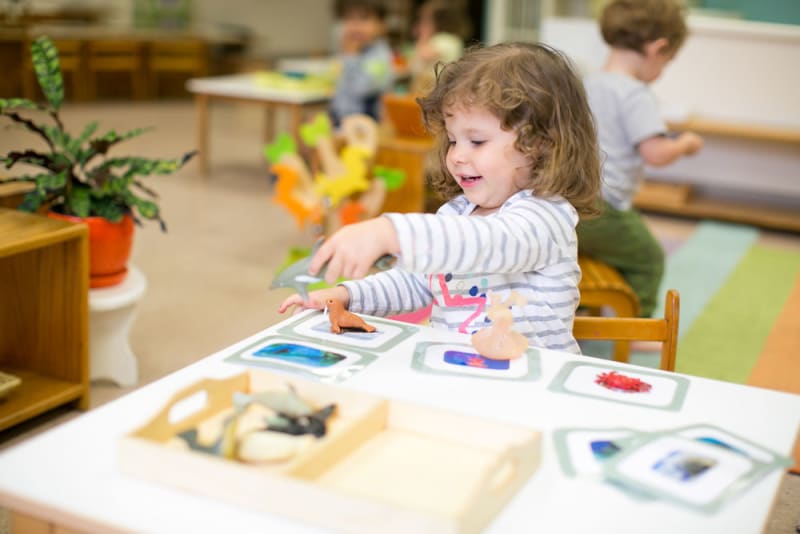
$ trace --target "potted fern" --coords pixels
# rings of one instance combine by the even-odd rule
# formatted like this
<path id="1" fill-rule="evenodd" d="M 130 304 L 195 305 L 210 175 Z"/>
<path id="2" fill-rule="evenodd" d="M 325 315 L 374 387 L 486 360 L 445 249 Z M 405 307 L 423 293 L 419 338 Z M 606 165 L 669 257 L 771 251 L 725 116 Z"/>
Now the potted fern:
<path id="1" fill-rule="evenodd" d="M 158 221 L 162 231 L 167 231 L 157 203 L 157 194 L 140 180 L 143 176 L 171 174 L 187 163 L 196 152 L 189 152 L 176 159 L 150 159 L 129 156 L 115 157 L 109 155 L 110 149 L 121 142 L 143 134 L 147 129 L 138 128 L 122 133 L 112 131 L 96 136 L 97 122 L 88 123 L 79 135 L 73 136 L 65 130 L 59 114 L 64 95 L 63 84 L 57 49 L 48 37 L 40 37 L 31 44 L 31 56 L 38 82 L 46 99 L 44 104 L 22 98 L 0 99 L 0 114 L 40 137 L 46 145 L 40 149 L 13 150 L 0 157 L 0 162 L 7 170 L 21 164 L 27 173 L 9 177 L 0 177 L 0 182 L 28 182 L 34 186 L 25 196 L 18 209 L 31 212 L 49 209 L 48 216 L 84 222 L 89 225 L 91 287 L 103 287 L 122 282 L 127 272 L 126 264 L 130 253 L 134 224 L 146 219 Z M 43 114 L 49 119 L 48 123 L 35 122 Z M 23 111 L 32 116 L 22 116 Z"/>

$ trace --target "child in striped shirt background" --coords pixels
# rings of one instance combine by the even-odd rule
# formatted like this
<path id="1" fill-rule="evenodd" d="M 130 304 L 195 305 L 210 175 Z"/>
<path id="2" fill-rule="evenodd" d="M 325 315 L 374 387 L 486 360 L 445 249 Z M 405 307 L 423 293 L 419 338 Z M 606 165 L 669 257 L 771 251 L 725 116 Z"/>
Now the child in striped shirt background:
<path id="1" fill-rule="evenodd" d="M 312 292 L 305 303 L 299 295 L 292 295 L 279 306 L 281 314 L 293 306 L 322 309 L 327 298 L 338 298 L 350 311 L 383 316 L 412 312 L 432 304 L 431 326 L 472 334 L 487 325 L 487 292 L 507 296 L 512 290 L 524 297 L 526 305 L 512 307 L 514 329 L 527 337 L 530 345 L 579 353 L 571 328 L 579 300 L 576 225 L 581 214 L 595 211 L 600 183 L 599 159 L 594 126 L 582 84 L 563 55 L 541 44 L 508 43 L 470 50 L 461 59 L 440 68 L 433 91 L 419 100 L 428 129 L 437 136 L 438 165 L 429 178 L 434 189 L 449 201 L 434 214 L 389 214 L 343 227 L 324 242 L 310 262 L 311 275 L 327 263 L 326 280 L 332 284 L 341 276 L 352 279 L 335 287 Z M 372 264 L 384 254 L 398 255 L 396 268 L 364 278 Z"/>

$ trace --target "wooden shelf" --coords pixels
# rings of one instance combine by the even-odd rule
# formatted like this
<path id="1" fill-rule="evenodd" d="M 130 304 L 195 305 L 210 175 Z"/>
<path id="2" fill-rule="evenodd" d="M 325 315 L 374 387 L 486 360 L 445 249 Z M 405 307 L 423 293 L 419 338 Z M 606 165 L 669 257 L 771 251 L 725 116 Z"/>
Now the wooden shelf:
<path id="1" fill-rule="evenodd" d="M 634 200 L 634 204 L 639 209 L 689 217 L 710 218 L 747 224 L 773 229 L 800 232 L 800 212 L 790 210 L 708 198 L 695 194 L 691 186 L 686 184 L 669 184 L 647 181 L 641 188 Z"/>
<path id="2" fill-rule="evenodd" d="M 685 130 L 692 131 L 701 135 L 706 135 L 737 138 L 760 141 L 767 141 L 794 144 L 800 144 L 800 128 L 795 128 L 758 124 L 751 124 L 716 120 L 694 115 L 683 121 L 671 121 L 668 125 L 671 130 Z"/>
<path id="3" fill-rule="evenodd" d="M 0 430 L 8 428 L 18 423 L 38 415 L 63 404 L 80 399 L 84 393 L 84 386 L 79 382 L 70 382 L 52 378 L 27 370 L 1 366 L 0 370 L 14 375 L 21 379 L 22 383 L 8 394 L 6 398 L 0 401 Z"/>
<path id="4" fill-rule="evenodd" d="M 0 213 L 0 258 L 44 247 L 70 239 L 78 238 L 87 231 L 82 225 L 66 224 L 62 221 L 40 216 L 35 216 L 22 212 L 3 209 Z"/>
<path id="5" fill-rule="evenodd" d="M 80 409 L 87 409 L 89 400 L 88 333 L 88 229 L 85 225 L 70 223 L 41 216 L 0 208 L 0 333 L 0 369 L 20 377 L 23 383 L 0 402 L 0 431 L 62 404 L 75 402 Z"/>

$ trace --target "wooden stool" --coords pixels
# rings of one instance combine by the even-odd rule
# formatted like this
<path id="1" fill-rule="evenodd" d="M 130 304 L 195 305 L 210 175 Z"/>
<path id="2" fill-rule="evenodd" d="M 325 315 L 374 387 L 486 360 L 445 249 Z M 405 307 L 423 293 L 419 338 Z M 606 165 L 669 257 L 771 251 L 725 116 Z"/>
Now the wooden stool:
<path id="1" fill-rule="evenodd" d="M 147 55 L 147 66 L 149 90 L 151 96 L 155 98 L 159 97 L 159 81 L 162 75 L 168 75 L 175 74 L 184 75 L 187 79 L 193 77 L 202 77 L 207 75 L 209 62 L 208 55 L 208 44 L 201 39 L 178 40 L 156 41 L 149 45 Z"/>
<path id="2" fill-rule="evenodd" d="M 612 267 L 602 262 L 587 256 L 579 256 L 578 260 L 582 276 L 579 286 L 580 296 L 580 306 L 597 309 L 606 306 L 613 309 L 617 317 L 638 317 L 640 308 L 638 297 L 617 271 Z M 629 354 L 629 341 L 615 341 L 614 361 L 627 362 Z"/>
<path id="3" fill-rule="evenodd" d="M 86 100 L 86 73 L 83 58 L 84 42 L 79 40 L 64 40 L 52 40 L 58 51 L 61 70 L 64 77 L 65 99 L 80 100 Z M 39 87 L 31 56 L 31 44 L 35 38 L 27 38 L 23 47 L 23 95 L 30 100 L 36 101 L 44 97 Z M 67 87 L 71 87 L 71 92 L 66 91 Z"/>
<path id="4" fill-rule="evenodd" d="M 128 340 L 130 329 L 135 318 L 136 306 L 146 290 L 147 284 L 145 276 L 133 265 L 129 264 L 127 278 L 118 285 L 105 288 L 90 289 L 89 294 L 90 326 L 90 379 L 109 378 L 121 386 L 134 386 L 138 379 L 137 362 Z"/>
<path id="5" fill-rule="evenodd" d="M 95 39 L 88 42 L 86 46 L 87 55 L 86 68 L 88 81 L 87 86 L 87 95 L 89 99 L 96 99 L 98 91 L 98 75 L 102 73 L 125 73 L 130 75 L 131 86 L 131 94 L 134 99 L 145 99 L 147 94 L 147 85 L 144 61 L 143 44 L 138 40 Z"/>

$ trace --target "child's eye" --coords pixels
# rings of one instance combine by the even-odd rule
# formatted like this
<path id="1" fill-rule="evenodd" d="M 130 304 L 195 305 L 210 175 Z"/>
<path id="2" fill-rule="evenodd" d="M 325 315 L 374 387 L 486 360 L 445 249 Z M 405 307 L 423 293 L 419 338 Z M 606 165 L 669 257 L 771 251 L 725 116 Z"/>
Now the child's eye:
<path id="1" fill-rule="evenodd" d="M 455 145 L 455 140 L 448 139 L 448 145 L 452 146 Z"/>
<path id="2" fill-rule="evenodd" d="M 471 143 L 476 146 L 479 146 L 485 143 L 485 141 L 483 140 L 472 140 Z"/>

